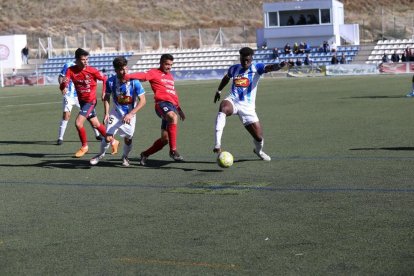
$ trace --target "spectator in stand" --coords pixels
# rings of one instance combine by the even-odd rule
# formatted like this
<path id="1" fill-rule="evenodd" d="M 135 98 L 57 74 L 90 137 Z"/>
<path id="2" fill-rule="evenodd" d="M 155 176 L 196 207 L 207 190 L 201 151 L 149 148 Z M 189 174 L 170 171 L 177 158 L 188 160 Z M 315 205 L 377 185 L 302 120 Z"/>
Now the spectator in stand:
<path id="1" fill-rule="evenodd" d="M 310 44 L 305 42 L 305 53 L 310 53 L 311 52 L 311 48 Z"/>
<path id="2" fill-rule="evenodd" d="M 407 46 L 404 52 L 407 60 L 407 61 L 411 61 L 412 57 L 412 52 L 410 48 L 408 47 Z"/>
<path id="3" fill-rule="evenodd" d="M 277 47 L 275 47 L 275 49 L 274 47 L 272 52 L 273 54 L 272 55 L 273 59 L 278 59 L 279 57 L 279 51 Z"/>
<path id="4" fill-rule="evenodd" d="M 299 58 L 298 57 L 295 63 L 296 66 L 302 66 L 302 60 Z"/>
<path id="5" fill-rule="evenodd" d="M 401 56 L 401 62 L 407 62 L 407 59 L 404 52 L 403 52 Z"/>
<path id="6" fill-rule="evenodd" d="M 318 22 L 315 15 L 313 14 L 308 14 L 307 17 L 307 24 L 317 24 Z"/>
<path id="7" fill-rule="evenodd" d="M 305 52 L 305 43 L 304 42 L 300 42 L 298 52 L 300 54 L 304 54 Z"/>
<path id="8" fill-rule="evenodd" d="M 15 67 L 14 69 L 13 67 L 12 72 L 12 84 L 14 87 L 15 83 L 15 82 L 17 74 Z"/>
<path id="9" fill-rule="evenodd" d="M 337 46 L 335 42 L 336 41 L 332 41 L 330 48 L 331 52 L 336 52 L 337 50 Z"/>
<path id="10" fill-rule="evenodd" d="M 391 61 L 394 63 L 398 63 L 400 60 L 400 58 L 396 51 L 394 51 L 394 52 L 391 56 Z"/>
<path id="11" fill-rule="evenodd" d="M 340 63 L 339 62 L 337 58 L 336 54 L 333 54 L 331 60 L 331 64 L 335 65 L 336 64 Z"/>
<path id="12" fill-rule="evenodd" d="M 28 64 L 29 54 L 29 49 L 27 45 L 21 50 L 22 62 L 24 64 Z"/>
<path id="13" fill-rule="evenodd" d="M 289 42 L 288 44 L 287 42 L 284 48 L 284 53 L 287 54 L 291 54 L 292 52 Z"/>
<path id="14" fill-rule="evenodd" d="M 306 54 L 304 61 L 304 65 L 308 65 L 306 66 L 312 65 L 313 61 L 309 56 L 309 54 Z"/>
<path id="15" fill-rule="evenodd" d="M 294 18 L 291 16 L 290 15 L 287 21 L 287 25 L 295 25 Z"/>
<path id="16" fill-rule="evenodd" d="M 384 53 L 382 58 L 382 62 L 384 63 L 388 63 L 389 62 L 388 55 L 387 57 L 386 53 Z"/>
<path id="17" fill-rule="evenodd" d="M 297 22 L 297 25 L 306 25 L 306 19 L 304 15 L 302 14 L 301 14 Z"/>
<path id="18" fill-rule="evenodd" d="M 295 42 L 293 46 L 293 52 L 294 54 L 298 54 L 299 50 L 299 47 L 297 42 Z"/>
<path id="19" fill-rule="evenodd" d="M 346 64 L 347 62 L 346 57 L 344 53 L 343 52 L 339 61 L 340 64 Z"/>
<path id="20" fill-rule="evenodd" d="M 289 67 L 287 68 L 290 68 L 294 66 L 295 64 L 294 60 L 293 59 L 289 59 L 288 62 Z"/>
<path id="21" fill-rule="evenodd" d="M 324 41 L 322 45 L 323 49 L 323 52 L 326 53 L 329 51 L 329 45 L 327 41 Z"/>

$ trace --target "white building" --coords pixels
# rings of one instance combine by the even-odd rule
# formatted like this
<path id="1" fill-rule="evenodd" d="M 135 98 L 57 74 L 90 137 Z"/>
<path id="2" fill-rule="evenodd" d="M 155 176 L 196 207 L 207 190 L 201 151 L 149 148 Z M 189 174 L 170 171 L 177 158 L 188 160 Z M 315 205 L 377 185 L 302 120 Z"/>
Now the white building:
<path id="1" fill-rule="evenodd" d="M 354 45 L 359 45 L 359 24 L 344 24 L 344 5 L 340 1 L 334 0 L 298 0 L 290 2 L 266 3 L 263 4 L 264 21 L 264 29 L 258 30 L 257 35 L 257 45 L 260 47 L 265 44 L 270 48 L 277 47 L 282 48 L 287 42 L 292 45 L 296 42 L 298 43 L 302 41 L 308 43 L 314 47 L 321 45 L 324 41 L 328 41 L 330 45 L 333 41 L 337 45 L 341 45 L 345 42 Z"/>

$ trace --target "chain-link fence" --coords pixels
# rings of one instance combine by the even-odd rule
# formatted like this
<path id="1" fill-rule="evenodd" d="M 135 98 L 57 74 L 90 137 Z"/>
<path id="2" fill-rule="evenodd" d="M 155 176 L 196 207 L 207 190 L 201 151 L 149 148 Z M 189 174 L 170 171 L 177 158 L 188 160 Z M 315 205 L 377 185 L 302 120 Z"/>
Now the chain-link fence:
<path id="1" fill-rule="evenodd" d="M 126 32 L 114 33 L 79 33 L 57 37 L 37 38 L 29 38 L 29 44 L 34 46 L 38 44 L 37 48 L 31 47 L 37 51 L 36 56 L 43 58 L 50 56 L 73 55 L 74 50 L 81 47 L 93 52 L 128 51 L 136 51 L 141 52 L 166 49 L 191 49 L 207 47 L 222 47 L 237 48 L 241 45 L 254 44 L 256 41 L 256 29 L 252 27 L 228 27 L 230 28 L 207 29 L 191 29 L 172 31 L 144 32 L 130 33 Z"/>
<path id="2" fill-rule="evenodd" d="M 360 26 L 360 35 L 361 41 L 367 43 L 376 42 L 377 40 L 390 39 L 403 39 L 414 38 L 414 9 L 401 11 L 396 8 L 395 9 L 385 8 L 378 6 L 373 10 L 375 16 L 367 17 L 357 22 Z"/>

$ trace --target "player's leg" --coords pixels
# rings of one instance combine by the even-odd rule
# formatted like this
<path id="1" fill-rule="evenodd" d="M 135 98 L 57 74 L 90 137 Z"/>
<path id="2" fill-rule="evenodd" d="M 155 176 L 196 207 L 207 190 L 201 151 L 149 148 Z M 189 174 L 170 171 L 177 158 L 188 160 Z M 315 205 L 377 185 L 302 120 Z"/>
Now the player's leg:
<path id="1" fill-rule="evenodd" d="M 67 127 L 68 122 L 70 118 L 70 112 L 63 112 L 61 121 L 60 121 L 58 134 L 57 145 L 61 145 L 63 142 L 64 135 Z"/>
<path id="2" fill-rule="evenodd" d="M 57 144 L 57 145 L 61 145 L 63 142 L 64 135 L 67 127 L 68 122 L 70 118 L 71 113 L 73 106 L 77 104 L 72 98 L 65 96 L 62 99 L 62 110 L 63 110 L 62 114 L 62 118 L 59 125 Z"/>
<path id="3" fill-rule="evenodd" d="M 100 134 L 98 130 L 92 127 L 93 130 L 95 135 L 96 140 L 101 141 L 103 138 L 101 134 Z"/>
<path id="4" fill-rule="evenodd" d="M 215 145 L 213 151 L 213 152 L 217 153 L 221 152 L 221 142 L 222 136 L 226 122 L 226 118 L 227 116 L 231 116 L 234 112 L 234 107 L 232 103 L 228 100 L 223 100 L 220 105 L 219 111 L 216 117 L 215 128 Z"/>
<path id="5" fill-rule="evenodd" d="M 168 133 L 166 130 L 167 121 L 166 120 L 162 120 L 161 131 L 161 137 L 154 142 L 153 145 L 146 150 L 140 153 L 140 165 L 145 166 L 149 156 L 161 150 L 164 146 L 168 144 Z"/>
<path id="6" fill-rule="evenodd" d="M 271 157 L 266 154 L 263 150 L 264 143 L 263 132 L 261 125 L 259 121 L 252 123 L 245 126 L 245 127 L 249 133 L 250 133 L 253 138 L 253 142 L 255 147 L 253 151 L 260 158 L 265 161 L 271 161 Z"/>
<path id="7" fill-rule="evenodd" d="M 97 117 L 95 116 L 91 117 L 89 117 L 89 121 L 93 128 L 97 130 L 103 137 L 106 137 L 106 129 L 104 125 L 100 123 Z"/>
<path id="8" fill-rule="evenodd" d="M 90 160 L 90 164 L 92 165 L 96 165 L 97 164 L 103 159 L 105 155 L 107 150 L 108 150 L 112 140 L 114 139 L 112 134 L 107 134 L 106 137 L 101 140 L 100 146 L 100 150 L 99 154 L 95 156 Z"/>
<path id="9" fill-rule="evenodd" d="M 176 112 L 172 110 L 168 111 L 165 115 L 165 117 L 167 121 L 167 125 L 166 132 L 167 130 L 169 149 L 170 147 L 169 153 L 170 157 L 175 161 L 183 161 L 183 157 L 178 153 L 177 148 L 177 130 L 178 116 Z"/>
<path id="10" fill-rule="evenodd" d="M 407 94 L 406 96 L 409 97 L 414 97 L 414 76 L 413 74 L 412 81 L 412 91 Z"/>
<path id="11" fill-rule="evenodd" d="M 128 157 L 129 155 L 132 150 L 132 139 L 134 134 L 136 122 L 136 117 L 134 116 L 131 120 L 129 124 L 122 124 L 118 130 L 119 130 L 119 135 L 124 138 L 124 142 L 122 158 L 122 165 L 126 167 L 130 165 L 130 162 Z"/>
<path id="12" fill-rule="evenodd" d="M 125 137 L 124 140 L 123 152 L 122 159 L 122 165 L 127 167 L 128 166 L 130 165 L 130 162 L 128 157 L 130 152 L 132 151 L 132 138 L 129 138 Z"/>
<path id="13" fill-rule="evenodd" d="M 76 157 L 81 157 L 88 152 L 88 147 L 86 131 L 84 127 L 84 123 L 86 119 L 86 117 L 79 113 L 79 114 L 76 119 L 75 124 L 81 143 L 81 147 L 75 154 Z"/>

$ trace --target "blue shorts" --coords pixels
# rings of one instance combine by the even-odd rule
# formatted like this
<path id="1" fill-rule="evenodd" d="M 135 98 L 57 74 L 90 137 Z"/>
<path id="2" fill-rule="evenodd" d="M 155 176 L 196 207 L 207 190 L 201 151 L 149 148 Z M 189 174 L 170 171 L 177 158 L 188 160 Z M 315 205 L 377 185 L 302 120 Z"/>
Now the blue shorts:
<path id="1" fill-rule="evenodd" d="M 167 128 L 168 122 L 166 119 L 166 114 L 171 111 L 177 113 L 177 109 L 173 104 L 169 102 L 163 101 L 164 102 L 159 102 L 155 103 L 155 111 L 158 116 L 162 119 L 161 128 L 161 129 L 166 130 Z"/>
<path id="2" fill-rule="evenodd" d="M 92 102 L 87 102 L 89 103 L 84 102 L 80 102 L 80 109 L 79 114 L 87 118 L 88 120 L 94 117 L 96 117 L 96 111 L 95 109 L 96 105 L 96 101 Z"/>

